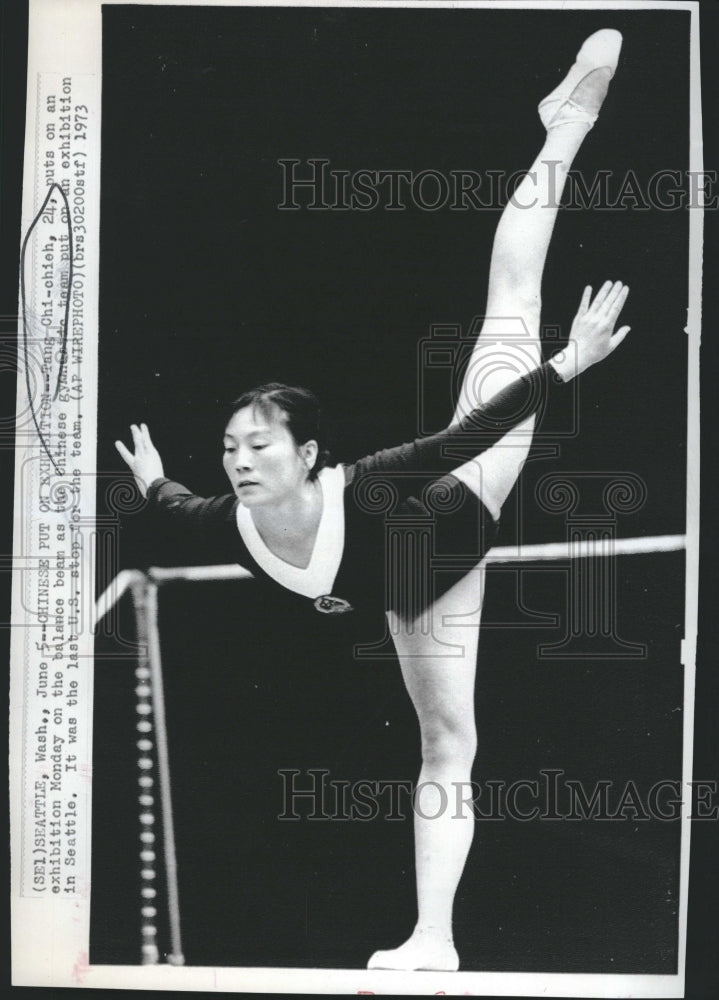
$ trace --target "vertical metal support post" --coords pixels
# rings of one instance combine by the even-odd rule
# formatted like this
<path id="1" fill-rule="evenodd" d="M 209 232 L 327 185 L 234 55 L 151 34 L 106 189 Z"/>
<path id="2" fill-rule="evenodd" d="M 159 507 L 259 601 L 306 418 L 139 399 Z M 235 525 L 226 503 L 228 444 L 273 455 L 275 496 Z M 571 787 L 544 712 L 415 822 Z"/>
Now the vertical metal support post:
<path id="1" fill-rule="evenodd" d="M 159 956 L 156 941 L 156 889 L 150 884 L 155 878 L 154 798 L 151 792 L 154 782 L 151 772 L 153 768 L 151 752 L 156 747 L 163 835 L 163 842 L 171 947 L 167 959 L 169 964 L 184 965 L 181 939 L 179 898 L 167 735 L 159 633 L 157 617 L 157 582 L 145 576 L 131 587 L 137 622 L 137 636 L 140 649 L 136 674 L 138 679 L 137 694 L 139 768 L 141 841 L 142 881 L 142 964 L 158 964 Z M 153 730 L 154 723 L 155 745 L 150 737 Z"/>

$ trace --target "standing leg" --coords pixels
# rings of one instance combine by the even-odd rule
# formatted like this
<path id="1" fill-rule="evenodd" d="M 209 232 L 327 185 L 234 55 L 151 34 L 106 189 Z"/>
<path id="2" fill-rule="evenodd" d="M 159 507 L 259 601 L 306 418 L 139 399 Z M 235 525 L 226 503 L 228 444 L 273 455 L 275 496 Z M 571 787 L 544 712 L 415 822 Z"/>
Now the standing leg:
<path id="1" fill-rule="evenodd" d="M 474 816 L 467 792 L 475 752 L 474 685 L 484 574 L 480 567 L 461 580 L 432 606 L 433 635 L 390 614 L 390 623 L 404 679 L 419 720 L 423 760 L 415 804 L 415 856 L 419 920 L 411 937 L 397 949 L 374 953 L 369 968 L 456 970 L 459 964 L 452 937 L 452 911 L 454 898 L 473 836 Z M 617 62 L 621 37 L 615 31 L 600 31 L 586 41 L 564 82 L 539 107 L 548 134 L 541 152 L 503 212 L 494 241 L 490 271 L 487 317 L 465 373 L 455 420 L 496 393 L 521 372 L 535 366 L 542 360 L 539 336 L 542 272 L 567 172 L 601 104 Z M 532 416 L 484 453 L 454 472 L 475 492 L 496 519 L 529 452 L 534 421 Z M 450 646 L 462 646 L 462 656 L 449 658 L 445 654 Z"/>
<path id="2" fill-rule="evenodd" d="M 368 968 L 431 969 L 456 971 L 460 962 L 453 944 L 452 925 L 453 902 L 474 833 L 474 818 L 470 792 L 471 770 L 476 750 L 476 733 L 474 713 L 474 687 L 484 570 L 479 567 L 465 576 L 432 605 L 433 622 L 442 623 L 442 617 L 477 608 L 472 617 L 464 616 L 461 625 L 439 624 L 429 636 L 419 628 L 411 629 L 392 612 L 388 617 L 405 683 L 416 711 L 420 727 L 422 762 L 414 803 L 415 862 L 418 909 L 417 925 L 411 937 L 398 949 L 376 952 L 370 960 Z M 448 659 L 448 643 L 455 645 Z"/>

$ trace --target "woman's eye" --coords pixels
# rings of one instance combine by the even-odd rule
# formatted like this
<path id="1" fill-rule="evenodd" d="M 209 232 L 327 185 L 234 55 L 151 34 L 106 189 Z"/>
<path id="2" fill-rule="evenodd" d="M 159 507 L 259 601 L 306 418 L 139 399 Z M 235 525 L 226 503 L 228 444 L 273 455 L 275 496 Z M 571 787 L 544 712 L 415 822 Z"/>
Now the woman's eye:
<path id="1" fill-rule="evenodd" d="M 224 447 L 224 452 L 225 454 L 234 452 L 236 449 L 232 447 Z"/>
<path id="2" fill-rule="evenodd" d="M 252 446 L 254 451 L 255 450 L 261 450 L 265 448 L 267 446 L 264 444 L 256 444 Z"/>

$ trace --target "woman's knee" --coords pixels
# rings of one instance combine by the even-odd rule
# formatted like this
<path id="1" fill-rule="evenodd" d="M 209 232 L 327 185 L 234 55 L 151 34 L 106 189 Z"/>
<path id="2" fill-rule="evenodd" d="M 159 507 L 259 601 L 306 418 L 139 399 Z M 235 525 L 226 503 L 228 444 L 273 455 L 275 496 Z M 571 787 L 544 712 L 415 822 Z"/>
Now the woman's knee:
<path id="1" fill-rule="evenodd" d="M 422 759 L 424 765 L 441 769 L 451 766 L 471 767 L 477 752 L 477 736 L 474 724 L 464 720 L 455 720 L 444 718 L 421 725 L 421 737 Z"/>
<path id="2" fill-rule="evenodd" d="M 532 332 L 527 332 L 529 326 L 516 313 L 513 322 L 493 323 L 485 322 L 482 334 L 463 374 L 462 387 L 458 403 L 462 417 L 478 405 L 486 405 L 499 392 L 519 377 L 527 375 L 541 363 L 541 349 L 539 337 Z"/>
<path id="3" fill-rule="evenodd" d="M 541 290 L 533 279 L 527 277 L 523 268 L 514 269 L 514 262 L 512 268 L 492 283 L 489 294 L 485 321 L 480 334 L 493 334 L 498 326 L 503 326 L 510 321 L 514 323 L 516 332 L 523 332 L 532 337 L 539 335 L 541 311 Z M 521 329 L 516 330 L 517 324 Z"/>

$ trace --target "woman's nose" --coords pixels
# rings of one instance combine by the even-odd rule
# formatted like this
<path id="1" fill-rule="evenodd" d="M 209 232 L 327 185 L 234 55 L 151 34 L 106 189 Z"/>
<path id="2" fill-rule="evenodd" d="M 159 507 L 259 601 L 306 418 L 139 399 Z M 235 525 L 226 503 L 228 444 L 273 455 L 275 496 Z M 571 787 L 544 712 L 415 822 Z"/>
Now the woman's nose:
<path id="1" fill-rule="evenodd" d="M 252 467 L 251 452 L 243 449 L 238 449 L 236 460 L 236 469 L 248 470 Z"/>

